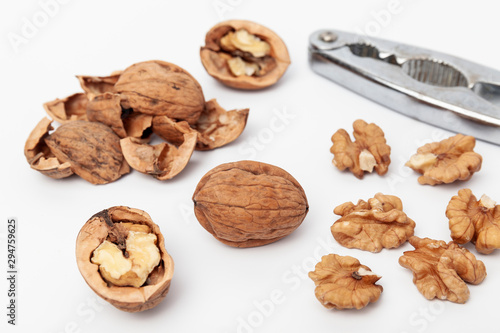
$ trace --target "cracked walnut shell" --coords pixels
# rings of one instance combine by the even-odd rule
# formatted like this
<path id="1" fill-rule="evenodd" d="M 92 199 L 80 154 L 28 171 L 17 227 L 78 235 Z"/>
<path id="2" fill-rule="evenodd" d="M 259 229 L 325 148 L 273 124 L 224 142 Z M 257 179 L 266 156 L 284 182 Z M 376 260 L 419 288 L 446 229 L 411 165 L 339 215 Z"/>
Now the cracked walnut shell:
<path id="1" fill-rule="evenodd" d="M 130 171 L 129 167 L 123 156 L 119 142 L 119 137 L 108 127 L 100 123 L 78 120 L 67 122 L 58 127 L 53 133 L 49 134 L 52 128 L 50 119 L 44 118 L 31 133 L 25 145 L 25 155 L 30 166 L 48 176 L 55 179 L 64 178 L 74 173 L 93 184 L 104 184 L 114 181 Z"/>
<path id="2" fill-rule="evenodd" d="M 252 161 L 240 161 L 232 163 L 223 164 L 213 169 L 203 176 L 197 186 L 193 196 L 195 214 L 200 224 L 218 240 L 223 243 L 235 247 L 252 247 L 264 245 L 274 242 L 288 235 L 300 226 L 308 211 L 308 202 L 304 191 L 298 182 L 286 171 L 273 165 Z"/>
<path id="3" fill-rule="evenodd" d="M 315 266 L 315 270 L 309 273 L 309 277 L 313 280 L 316 286 L 315 291 L 316 296 L 323 306 L 329 309 L 361 309 L 378 300 L 383 290 L 382 286 L 375 284 L 381 277 L 373 273 L 367 266 L 363 265 L 355 258 L 348 256 L 341 256 L 334 254 L 330 254 L 322 257 L 321 261 Z"/>
<path id="4" fill-rule="evenodd" d="M 374 168 L 379 175 L 383 175 L 387 173 L 390 162 L 390 155 L 391 149 L 386 143 L 384 132 L 374 123 L 369 124 L 359 118 L 353 124 L 355 142 L 352 142 L 348 133 L 343 129 L 339 129 L 331 138 L 333 145 L 330 150 L 334 155 L 333 164 L 341 171 L 348 169 L 358 178 L 362 179 L 365 172 L 372 172 Z"/>
<path id="5" fill-rule="evenodd" d="M 409 239 L 410 244 L 416 249 L 412 251 L 406 251 L 399 259 L 400 265 L 413 271 L 413 281 L 420 293 L 429 300 L 435 298 L 446 300 L 457 303 L 464 303 L 469 299 L 470 293 L 466 283 L 477 284 L 481 283 L 486 276 L 486 270 L 483 262 L 476 259 L 474 255 L 467 250 L 452 242 L 447 243 L 427 238 L 422 239 L 418 237 L 414 236 Z"/>
<path id="6" fill-rule="evenodd" d="M 114 92 L 120 95 L 121 99 L 121 104 L 124 109 L 132 109 L 136 112 L 151 115 L 165 115 L 173 119 L 186 121 L 190 124 L 194 124 L 204 110 L 205 104 L 204 96 L 200 84 L 187 71 L 176 65 L 162 61 L 154 60 L 134 64 L 123 71 L 114 85 Z"/>
<path id="7" fill-rule="evenodd" d="M 413 155 L 405 165 L 423 175 L 418 178 L 418 182 L 421 184 L 435 185 L 445 183 L 447 184 L 459 180 L 465 181 L 471 178 L 474 173 L 480 170 L 482 162 L 482 156 L 473 151 L 475 144 L 475 138 L 471 136 L 465 136 L 462 134 L 458 134 L 442 141 L 427 144 L 421 147 L 417 150 L 417 154 Z"/>
<path id="8" fill-rule="evenodd" d="M 463 189 L 459 191 L 457 196 L 452 197 L 446 209 L 446 215 L 449 220 L 449 226 L 451 233 L 451 238 L 456 242 L 460 244 L 471 242 L 475 245 L 477 251 L 484 254 L 490 254 L 496 249 L 500 249 L 500 205 L 496 205 L 496 203 L 484 194 L 478 201 L 470 189 Z"/>
<path id="9" fill-rule="evenodd" d="M 279 36 L 268 28 L 254 22 L 242 20 L 230 20 L 219 23 L 210 29 L 205 38 L 205 46 L 200 48 L 200 55 L 202 63 L 209 75 L 230 87 L 241 89 L 261 89 L 275 84 L 282 76 L 290 63 L 290 58 L 286 46 Z"/>
<path id="10" fill-rule="evenodd" d="M 378 193 L 366 202 L 360 199 L 356 205 L 350 202 L 345 203 L 336 207 L 333 213 L 343 216 L 332 225 L 331 230 L 333 236 L 342 246 L 374 252 L 379 252 L 384 248 L 394 248 L 398 247 L 408 240 L 414 234 L 415 222 L 409 218 L 402 210 L 403 208 L 401 200 L 395 196 Z"/>
<path id="11" fill-rule="evenodd" d="M 79 232 L 76 243 L 76 256 L 78 268 L 86 282 L 94 292 L 120 310 L 131 312 L 137 312 L 147 310 L 156 306 L 165 298 L 168 292 L 174 269 L 174 264 L 172 259 L 165 249 L 164 240 L 159 228 L 147 213 L 141 210 L 122 206 L 115 206 L 97 213 L 88 220 Z M 126 231 L 140 231 L 153 234 L 156 238 L 156 243 L 160 256 L 160 261 L 148 276 L 144 284 L 138 287 L 116 285 L 106 280 L 107 274 L 96 264 L 91 261 L 96 249 L 106 241 L 117 245 L 125 254 L 127 258 L 125 244 L 129 235 Z"/>

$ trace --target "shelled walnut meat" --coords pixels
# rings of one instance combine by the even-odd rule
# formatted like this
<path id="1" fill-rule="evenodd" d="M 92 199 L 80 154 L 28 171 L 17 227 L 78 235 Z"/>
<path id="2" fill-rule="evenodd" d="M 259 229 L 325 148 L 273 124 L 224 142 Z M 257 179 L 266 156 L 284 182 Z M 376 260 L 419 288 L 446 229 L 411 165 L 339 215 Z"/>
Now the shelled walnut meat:
<path id="1" fill-rule="evenodd" d="M 209 150 L 221 147 L 235 140 L 245 128 L 249 112 L 248 108 L 227 111 L 213 99 L 206 102 L 200 85 L 189 73 L 177 65 L 157 60 L 136 63 L 122 71 L 115 72 L 108 76 L 77 76 L 84 92 L 49 102 L 44 105 L 49 116 L 66 126 L 75 121 L 86 121 L 109 127 L 119 137 L 121 147 L 104 147 L 109 141 L 99 143 L 99 149 L 112 150 L 124 155 L 125 159 L 123 173 L 128 172 L 129 165 L 134 169 L 162 180 L 170 179 L 180 173 L 187 164 L 194 150 Z M 91 179 L 83 176 L 58 155 L 45 148 L 48 132 L 52 128 L 50 120 L 44 120 L 32 132 L 26 143 L 25 154 L 28 161 L 33 168 L 54 178 L 63 178 L 75 173 L 95 184 L 102 184 L 117 179 L 117 177 L 108 177 L 107 181 Z M 153 132 L 166 142 L 153 145 L 149 145 Z M 84 140 L 80 140 L 81 153 L 96 148 L 90 144 L 87 148 Z M 91 159 L 96 156 L 88 155 Z"/>
<path id="2" fill-rule="evenodd" d="M 472 253 L 453 242 L 446 243 L 442 241 L 433 240 L 428 238 L 421 238 L 414 236 L 409 239 L 410 244 L 416 249 L 412 251 L 406 251 L 399 259 L 400 265 L 413 271 L 413 281 L 419 291 L 425 298 L 430 299 L 436 298 L 457 303 L 464 303 L 469 299 L 470 293 L 466 283 L 477 284 L 481 283 L 486 276 L 486 269 L 482 261 L 477 260 Z"/>
<path id="3" fill-rule="evenodd" d="M 484 254 L 490 254 L 496 249 L 500 249 L 500 205 L 497 205 L 492 199 L 484 194 L 478 201 L 470 189 L 463 189 L 459 191 L 457 196 L 452 197 L 446 209 L 446 215 L 449 220 L 449 226 L 451 233 L 451 237 L 456 243 L 463 244 L 470 242 L 474 243 L 477 251 Z"/>
<path id="4" fill-rule="evenodd" d="M 390 162 L 390 156 L 391 148 L 386 143 L 386 141 L 383 130 L 374 123 L 369 124 L 359 118 L 353 124 L 355 141 L 353 143 L 348 133 L 343 129 L 339 129 L 331 138 L 333 145 L 330 150 L 334 155 L 333 164 L 341 171 L 348 169 L 358 178 L 362 179 L 365 172 L 371 173 L 374 169 L 379 175 L 383 175 L 387 173 Z"/>
<path id="5" fill-rule="evenodd" d="M 422 175 L 417 179 L 420 184 L 436 185 L 444 183 L 448 184 L 460 180 L 465 181 L 470 179 L 474 173 L 480 170 L 482 162 L 482 156 L 473 151 L 475 144 L 475 138 L 471 136 L 466 136 L 462 134 L 458 134 L 442 141 L 427 144 L 419 148 L 416 154 L 412 156 L 406 165 Z"/>
<path id="6" fill-rule="evenodd" d="M 119 309 L 128 312 L 139 312 L 155 307 L 163 300 L 168 292 L 174 269 L 173 260 L 166 250 L 164 244 L 164 239 L 157 225 L 153 222 L 148 214 L 142 210 L 121 206 L 116 206 L 102 211 L 94 215 L 85 223 L 77 237 L 76 248 L 77 265 L 83 277 L 89 286 L 101 297 Z"/>
<path id="7" fill-rule="evenodd" d="M 264 245 L 274 242 L 288 235 L 300 226 L 308 211 L 308 202 L 304 191 L 300 184 L 286 171 L 276 166 L 254 161 L 241 161 L 219 165 L 203 176 L 196 188 L 193 197 L 195 214 L 200 224 L 218 240 L 223 243 L 235 247 L 252 247 Z"/>
<path id="8" fill-rule="evenodd" d="M 361 200 L 355 205 L 350 202 L 345 203 L 336 207 L 333 213 L 343 216 L 332 225 L 331 230 L 333 236 L 342 246 L 374 252 L 379 252 L 384 248 L 394 248 L 398 247 L 408 240 L 414 234 L 415 222 L 409 218 L 404 212 L 401 200 L 395 196 L 378 193 L 373 197 L 367 201 Z"/>
<path id="9" fill-rule="evenodd" d="M 206 35 L 205 44 L 200 50 L 200 55 L 203 66 L 211 76 L 228 86 L 241 89 L 261 89 L 275 84 L 282 76 L 290 63 L 290 58 L 286 46 L 279 36 L 268 28 L 254 22 L 242 20 L 228 20 L 220 23 L 211 28 Z"/>
<path id="10" fill-rule="evenodd" d="M 370 268 L 362 264 L 356 259 L 349 256 L 342 256 L 335 254 L 330 254 L 322 257 L 321 261 L 315 266 L 315 270 L 309 273 L 309 277 L 313 280 L 316 286 L 315 291 L 316 296 L 323 306 L 329 309 L 361 309 L 378 300 L 383 290 L 382 286 L 375 284 L 381 277 L 372 272 Z"/>

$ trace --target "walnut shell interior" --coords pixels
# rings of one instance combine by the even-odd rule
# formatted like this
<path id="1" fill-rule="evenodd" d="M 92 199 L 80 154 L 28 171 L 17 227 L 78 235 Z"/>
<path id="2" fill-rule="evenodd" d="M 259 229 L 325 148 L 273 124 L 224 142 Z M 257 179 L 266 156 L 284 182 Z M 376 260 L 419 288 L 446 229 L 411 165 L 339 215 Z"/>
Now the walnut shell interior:
<path id="1" fill-rule="evenodd" d="M 168 293 L 174 270 L 173 260 L 165 249 L 164 238 L 160 231 L 159 227 L 155 224 L 147 213 L 141 210 L 122 206 L 115 206 L 97 213 L 87 221 L 78 234 L 76 245 L 76 257 L 79 270 L 87 283 L 94 292 L 117 308 L 127 312 L 137 312 L 151 309 L 160 303 Z M 99 266 L 90 262 L 94 250 L 105 240 L 109 237 L 113 237 L 110 226 L 120 222 L 128 222 L 136 224 L 147 225 L 157 237 L 157 243 L 161 256 L 160 264 L 151 272 L 145 284 L 141 288 L 131 287 L 118 287 L 106 282 L 99 272 Z"/>

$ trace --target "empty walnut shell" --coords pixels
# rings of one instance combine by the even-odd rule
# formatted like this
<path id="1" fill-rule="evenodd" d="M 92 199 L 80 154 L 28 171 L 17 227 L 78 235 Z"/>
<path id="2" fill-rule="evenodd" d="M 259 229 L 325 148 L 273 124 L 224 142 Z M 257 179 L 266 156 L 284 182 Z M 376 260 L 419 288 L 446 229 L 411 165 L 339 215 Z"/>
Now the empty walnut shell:
<path id="1" fill-rule="evenodd" d="M 273 85 L 282 77 L 290 63 L 290 59 L 286 45 L 278 35 L 271 30 L 261 25 L 254 22 L 242 20 L 229 20 L 218 24 L 211 28 L 206 35 L 205 42 L 205 46 L 200 48 L 200 55 L 202 63 L 205 68 L 210 75 L 224 84 L 234 88 L 250 90 L 257 89 L 261 89 Z M 270 47 L 269 54 L 264 56 L 253 54 L 247 50 L 243 50 L 238 48 L 230 49 L 221 45 L 221 40 L 230 33 L 245 29 L 250 35 L 252 35 L 267 43 Z M 227 61 L 236 58 L 257 66 L 257 70 L 254 74 L 250 75 L 245 74 L 236 76 L 231 70 Z"/>
<path id="2" fill-rule="evenodd" d="M 86 109 L 88 100 L 87 96 L 83 93 L 76 93 L 62 99 L 58 99 L 48 102 L 43 105 L 48 115 L 55 120 L 61 123 L 76 120 L 87 120 Z"/>
<path id="3" fill-rule="evenodd" d="M 158 227 L 147 213 L 141 210 L 122 206 L 115 206 L 97 213 L 88 220 L 79 232 L 76 243 L 76 257 L 79 270 L 87 283 L 94 292 L 120 310 L 131 312 L 137 312 L 151 309 L 160 303 L 168 293 L 174 270 L 174 264 L 172 258 L 165 249 L 164 238 Z M 99 272 L 99 265 L 91 263 L 91 258 L 94 251 L 103 241 L 112 237 L 114 224 L 119 222 L 130 222 L 136 224 L 147 225 L 157 238 L 157 245 L 160 252 L 161 259 L 160 263 L 150 274 L 144 285 L 140 287 L 119 287 L 105 281 Z"/>
<path id="4" fill-rule="evenodd" d="M 304 191 L 298 182 L 286 171 L 273 165 L 252 161 L 241 161 L 223 164 L 213 169 L 203 176 L 197 186 L 193 196 L 195 214 L 200 224 L 218 240 L 225 244 L 235 247 L 253 247 L 272 243 L 288 235 L 300 226 L 308 211 L 308 202 Z"/>
<path id="5" fill-rule="evenodd" d="M 137 112 L 150 115 L 164 115 L 177 120 L 184 120 L 193 125 L 199 117 L 205 106 L 205 99 L 200 85 L 187 71 L 176 65 L 166 62 L 154 60 L 135 64 L 124 70 L 114 86 L 114 91 L 119 94 L 122 99 L 122 106 L 127 109 L 130 108 Z"/>
<path id="6" fill-rule="evenodd" d="M 72 175 L 71 164 L 68 162 L 62 162 L 57 159 L 46 144 L 45 139 L 49 136 L 49 132 L 53 130 L 52 121 L 47 118 L 43 118 L 32 131 L 25 144 L 24 151 L 25 156 L 28 162 L 33 169 L 38 171 L 45 175 L 55 179 L 59 179 L 68 177 Z"/>

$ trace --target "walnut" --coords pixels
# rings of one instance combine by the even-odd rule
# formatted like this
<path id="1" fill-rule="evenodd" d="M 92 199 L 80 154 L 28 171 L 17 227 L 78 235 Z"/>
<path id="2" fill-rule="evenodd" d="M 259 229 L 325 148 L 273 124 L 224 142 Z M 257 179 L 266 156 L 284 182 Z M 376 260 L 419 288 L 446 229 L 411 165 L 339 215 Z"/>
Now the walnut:
<path id="1" fill-rule="evenodd" d="M 482 261 L 476 260 L 475 256 L 466 249 L 461 247 L 452 241 L 447 244 L 443 241 L 439 241 L 426 238 L 422 239 L 418 237 L 414 236 L 409 239 L 410 244 L 416 249 L 412 251 L 406 251 L 399 259 L 400 265 L 413 271 L 413 281 L 422 295 L 428 299 L 437 298 L 443 300 L 447 300 L 458 303 L 464 303 L 468 300 L 470 295 L 469 290 L 465 282 L 473 284 L 478 284 L 482 282 L 486 276 L 486 270 Z"/>
<path id="2" fill-rule="evenodd" d="M 278 167 L 263 163 L 251 161 L 241 161 L 219 165 L 204 175 L 196 187 L 193 197 L 195 214 L 200 224 L 218 240 L 225 244 L 235 247 L 251 247 L 265 245 L 276 241 L 288 235 L 300 226 L 308 211 L 308 202 L 304 191 L 298 182 L 286 171 Z"/>
<path id="3" fill-rule="evenodd" d="M 421 184 L 435 185 L 445 183 L 451 183 L 457 180 L 468 180 L 476 172 L 480 170 L 482 162 L 482 157 L 473 151 L 475 144 L 475 138 L 471 136 L 466 136 L 459 134 L 441 141 L 427 144 L 419 148 L 416 155 L 415 153 L 405 165 L 423 175 L 418 178 L 418 182 Z"/>
<path id="4" fill-rule="evenodd" d="M 261 89 L 275 84 L 282 76 L 290 63 L 290 58 L 286 46 L 277 34 L 265 27 L 253 22 L 241 20 L 230 20 L 215 25 L 206 35 L 205 46 L 200 49 L 200 55 L 203 66 L 211 76 L 228 86 L 241 89 Z"/>
<path id="5" fill-rule="evenodd" d="M 474 243 L 477 251 L 484 254 L 490 254 L 496 249 L 500 249 L 500 205 L 497 205 L 492 199 L 484 194 L 478 201 L 470 189 L 463 189 L 458 192 L 458 196 L 452 197 L 446 209 L 446 215 L 449 220 L 449 225 L 452 239 L 459 244 L 464 244 L 470 242 Z"/>
<path id="6" fill-rule="evenodd" d="M 79 232 L 76 243 L 76 257 L 78 267 L 84 279 L 94 292 L 120 310 L 131 312 L 143 311 L 154 307 L 162 301 L 168 292 L 174 269 L 173 260 L 165 249 L 164 240 L 159 228 L 147 213 L 141 210 L 122 206 L 115 206 L 97 213 L 88 220 Z"/>
<path id="7" fill-rule="evenodd" d="M 246 125 L 249 109 L 240 109 L 227 111 L 220 106 L 215 99 L 206 102 L 205 108 L 195 124 L 191 128 L 197 132 L 197 137 L 196 150 L 209 150 L 221 147 L 233 141 L 240 136 Z M 165 116 L 155 116 L 153 120 L 153 125 L 152 130 L 163 139 L 175 145 L 181 145 L 184 140 L 183 132 L 189 130 L 187 122 L 176 122 Z"/>
<path id="8" fill-rule="evenodd" d="M 353 123 L 355 141 L 352 142 L 348 133 L 343 129 L 339 129 L 331 138 L 333 145 L 330 150 L 334 155 L 333 164 L 341 171 L 348 169 L 358 178 L 362 179 L 365 172 L 372 172 L 374 168 L 379 175 L 383 175 L 387 173 L 390 162 L 390 147 L 386 143 L 384 133 L 376 124 L 372 123 L 368 124 L 364 121 L 359 119 Z"/>
<path id="9" fill-rule="evenodd" d="M 86 110 L 88 101 L 87 96 L 83 93 L 76 93 L 72 95 L 62 99 L 58 99 L 45 103 L 43 106 L 49 116 L 60 123 L 64 123 L 69 121 L 78 120 L 87 120 L 86 114 Z"/>
<path id="10" fill-rule="evenodd" d="M 64 123 L 51 134 L 48 133 L 52 129 L 50 120 L 44 119 L 37 126 L 28 139 L 25 145 L 25 155 L 32 168 L 36 169 L 46 175 L 56 179 L 67 177 L 74 173 L 94 184 L 104 184 L 114 181 L 130 171 L 129 167 L 123 156 L 119 143 L 119 137 L 108 127 L 100 123 L 78 120 Z"/>
<path id="11" fill-rule="evenodd" d="M 333 236 L 342 246 L 374 252 L 379 252 L 384 248 L 396 248 L 403 244 L 410 237 L 414 235 L 415 222 L 409 218 L 402 210 L 403 208 L 401 200 L 395 196 L 378 193 L 366 202 L 360 199 L 356 205 L 350 202 L 345 203 L 335 208 L 333 213 L 343 216 L 332 225 L 331 230 Z"/>
<path id="12" fill-rule="evenodd" d="M 191 124 L 195 123 L 204 109 L 205 103 L 204 96 L 200 85 L 187 71 L 173 64 L 161 61 L 148 61 L 135 64 L 124 70 L 114 86 L 114 92 L 119 94 L 122 100 L 121 103 L 124 109 L 132 109 L 136 112 L 151 115 L 164 115 L 177 120 L 184 120 Z"/>
<path id="13" fill-rule="evenodd" d="M 330 254 L 322 257 L 321 261 L 315 266 L 315 270 L 309 273 L 309 277 L 313 280 L 316 286 L 315 291 L 315 295 L 322 305 L 329 309 L 362 309 L 370 303 L 376 302 L 379 298 L 383 290 L 382 286 L 375 284 L 381 277 L 373 273 L 367 266 L 361 265 L 357 259 L 349 256 L 341 256 L 334 254 Z"/>

